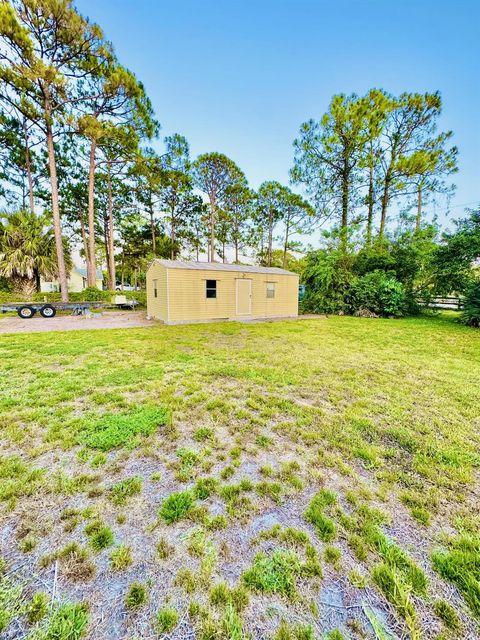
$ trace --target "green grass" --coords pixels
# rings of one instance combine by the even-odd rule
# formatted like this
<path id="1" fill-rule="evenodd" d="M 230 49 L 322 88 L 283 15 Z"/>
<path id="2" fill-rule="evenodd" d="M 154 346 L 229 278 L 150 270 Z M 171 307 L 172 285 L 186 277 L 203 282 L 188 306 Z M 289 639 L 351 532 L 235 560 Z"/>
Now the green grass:
<path id="1" fill-rule="evenodd" d="M 233 323 L 119 330 L 0 336 L 0 518 L 6 553 L 50 585 L 56 559 L 66 601 L 87 600 L 95 577 L 103 587 L 92 607 L 92 619 L 117 617 L 131 580 L 145 575 L 143 588 L 153 595 L 140 612 L 128 611 L 127 621 L 141 614 L 146 634 L 154 635 L 159 606 L 174 610 L 183 618 L 193 597 L 198 603 L 194 626 L 199 639 L 247 636 L 252 629 L 263 637 L 306 640 L 297 629 L 314 628 L 320 639 L 330 630 L 311 604 L 332 578 L 359 590 L 368 584 L 373 611 L 381 611 L 389 600 L 403 635 L 428 637 L 430 621 L 437 619 L 445 637 L 470 634 L 480 609 L 478 553 L 479 516 L 476 507 L 480 463 L 477 402 L 480 395 L 480 332 L 459 325 L 450 314 L 395 320 L 336 317 L 320 320 L 245 325 Z M 18 580 L 9 576 L 0 622 L 26 617 L 34 589 L 12 599 Z M 454 584 L 465 604 L 453 612 L 442 604 L 437 580 Z M 150 585 L 145 566 L 162 573 L 162 602 L 156 601 L 157 585 Z M 49 610 L 30 630 L 45 633 L 53 615 Z M 274 622 L 269 615 L 280 599 L 282 608 Z M 436 580 L 426 580 L 431 568 L 436 571 Z M 136 628 L 125 628 L 125 635 L 136 636 Z"/>
<path id="2" fill-rule="evenodd" d="M 174 629 L 178 623 L 179 617 L 178 612 L 174 609 L 170 607 L 164 607 L 157 612 L 156 624 L 156 628 L 157 632 L 161 635 L 168 633 Z"/>
<path id="3" fill-rule="evenodd" d="M 140 607 L 146 603 L 148 599 L 148 595 L 146 587 L 142 584 L 137 582 L 133 582 L 130 586 L 125 599 L 125 606 L 129 609 L 135 609 Z"/>
<path id="4" fill-rule="evenodd" d="M 128 478 L 117 483 L 110 488 L 110 494 L 112 502 L 117 505 L 125 505 L 129 497 L 139 494 L 141 492 L 142 484 L 142 478 L 138 476 L 131 477 L 133 478 Z"/>
<path id="5" fill-rule="evenodd" d="M 190 513 L 194 505 L 194 497 L 191 491 L 175 492 L 169 496 L 164 500 L 160 509 L 159 510 L 159 515 L 167 524 L 172 524 L 185 517 Z"/>
<path id="6" fill-rule="evenodd" d="M 450 540 L 447 550 L 435 550 L 432 555 L 433 568 L 445 579 L 455 583 L 464 596 L 474 615 L 480 620 L 480 536 L 463 536 L 456 539 Z"/>
<path id="7" fill-rule="evenodd" d="M 79 604 L 70 604 L 66 603 L 58 606 L 46 620 L 46 624 L 43 624 L 35 629 L 29 637 L 29 640 L 79 640 L 85 633 L 88 622 L 88 609 L 85 605 Z"/>
<path id="8" fill-rule="evenodd" d="M 296 583 L 296 578 L 301 574 L 301 564 L 298 555 L 292 551 L 288 551 L 277 550 L 271 556 L 261 553 L 257 554 L 252 565 L 243 575 L 243 579 L 247 587 L 253 590 L 268 593 L 277 593 L 292 599 L 297 593 Z"/>

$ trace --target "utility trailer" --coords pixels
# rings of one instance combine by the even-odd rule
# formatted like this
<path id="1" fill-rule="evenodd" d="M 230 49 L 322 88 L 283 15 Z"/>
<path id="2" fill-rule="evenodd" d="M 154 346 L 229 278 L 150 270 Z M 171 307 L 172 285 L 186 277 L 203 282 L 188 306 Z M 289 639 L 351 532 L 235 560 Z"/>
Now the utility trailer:
<path id="1" fill-rule="evenodd" d="M 4 304 L 0 303 L 0 312 L 5 313 L 15 311 L 21 319 L 31 319 L 38 311 L 43 318 L 53 318 L 59 310 L 71 310 L 73 315 L 86 315 L 90 309 L 102 307 L 102 303 L 97 302 L 53 303 L 12 303 Z"/>
<path id="2" fill-rule="evenodd" d="M 16 311 L 19 317 L 23 319 L 31 319 L 38 311 L 43 318 L 53 318 L 59 310 L 65 311 L 70 310 L 74 316 L 88 315 L 92 309 L 101 309 L 115 307 L 122 309 L 129 309 L 134 310 L 139 303 L 134 299 L 128 299 L 124 296 L 113 296 L 111 303 L 95 302 L 79 302 L 65 303 L 61 302 L 49 303 L 45 302 L 31 303 L 27 303 L 29 302 L 0 304 L 0 312 L 4 313 Z"/>

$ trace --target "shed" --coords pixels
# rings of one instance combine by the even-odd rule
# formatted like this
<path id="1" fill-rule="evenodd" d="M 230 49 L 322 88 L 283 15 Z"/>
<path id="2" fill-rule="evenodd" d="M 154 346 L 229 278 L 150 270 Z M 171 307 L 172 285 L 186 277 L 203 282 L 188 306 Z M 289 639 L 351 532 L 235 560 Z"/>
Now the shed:
<path id="1" fill-rule="evenodd" d="M 298 274 L 283 269 L 258 266 L 215 263 L 189 262 L 157 259 L 152 262 L 147 272 L 146 282 L 147 292 L 147 312 L 149 316 L 169 324 L 222 320 L 286 317 L 296 317 L 298 313 Z"/>

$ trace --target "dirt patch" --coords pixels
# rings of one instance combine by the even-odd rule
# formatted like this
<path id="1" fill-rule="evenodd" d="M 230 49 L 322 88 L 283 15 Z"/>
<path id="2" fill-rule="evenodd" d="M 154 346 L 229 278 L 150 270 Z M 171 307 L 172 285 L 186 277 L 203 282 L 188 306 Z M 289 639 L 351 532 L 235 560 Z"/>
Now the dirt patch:
<path id="1" fill-rule="evenodd" d="M 40 316 L 25 320 L 15 316 L 11 316 L 4 318 L 0 318 L 0 334 L 13 333 L 25 333 L 59 331 L 85 330 L 94 329 L 111 329 L 141 327 L 150 327 L 154 325 L 154 321 L 148 321 L 144 312 L 128 312 L 115 311 L 111 312 L 96 313 L 88 316 L 58 315 L 54 318 L 46 319 Z"/>

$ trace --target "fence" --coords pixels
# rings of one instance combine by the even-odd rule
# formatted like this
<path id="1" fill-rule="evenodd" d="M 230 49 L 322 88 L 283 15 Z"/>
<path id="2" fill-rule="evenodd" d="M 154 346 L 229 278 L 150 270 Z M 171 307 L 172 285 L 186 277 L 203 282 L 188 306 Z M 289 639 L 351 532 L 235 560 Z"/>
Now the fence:
<path id="1" fill-rule="evenodd" d="M 438 298 L 426 299 L 418 299 L 418 303 L 422 306 L 439 309 L 448 309 L 457 311 L 461 311 L 463 309 L 464 305 L 463 299 L 459 297 L 436 297 Z"/>

